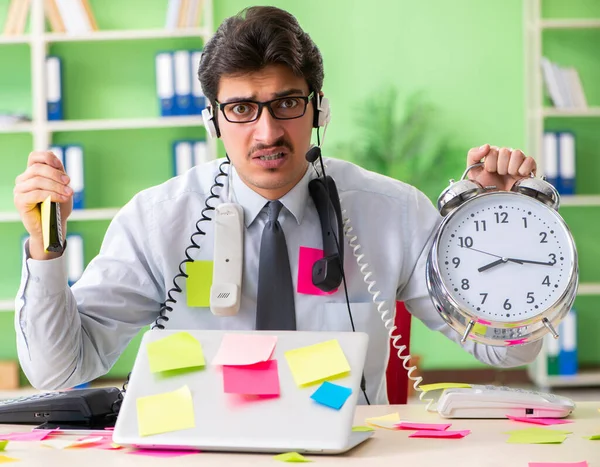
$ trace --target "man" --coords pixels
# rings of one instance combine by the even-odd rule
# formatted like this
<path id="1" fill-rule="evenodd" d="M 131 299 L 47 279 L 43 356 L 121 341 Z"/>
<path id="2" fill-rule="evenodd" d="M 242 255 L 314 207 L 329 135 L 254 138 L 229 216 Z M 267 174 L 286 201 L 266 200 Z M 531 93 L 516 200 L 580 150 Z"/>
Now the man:
<path id="1" fill-rule="evenodd" d="M 27 170 L 16 179 L 15 202 L 30 237 L 26 247 L 21 286 L 18 294 L 15 322 L 20 362 L 31 383 L 38 388 L 53 389 L 67 387 L 91 380 L 106 373 L 140 329 L 156 320 L 172 329 L 253 329 L 262 327 L 265 280 L 260 266 L 261 240 L 265 226 L 279 224 L 285 236 L 290 267 L 281 268 L 281 276 L 291 276 L 292 303 L 280 310 L 281 315 L 291 313 L 292 327 L 301 330 L 348 331 L 351 327 L 343 286 L 331 294 L 299 290 L 299 258 L 302 247 L 322 248 L 321 224 L 307 184 L 318 175 L 306 159 L 314 126 L 318 125 L 322 101 L 323 67 L 319 50 L 290 13 L 271 7 L 256 7 L 224 21 L 205 48 L 198 76 L 212 109 L 211 129 L 223 139 L 231 165 L 217 161 L 193 168 L 185 174 L 138 194 L 121 210 L 110 225 L 98 256 L 91 262 L 77 284 L 68 288 L 64 257 L 43 251 L 38 204 L 49 195 L 60 204 L 64 223 L 72 208 L 70 182 L 57 158 L 51 152 L 30 153 Z M 459 337 L 437 314 L 426 291 L 424 266 L 432 235 L 441 218 L 424 194 L 406 184 L 364 170 L 348 162 L 326 159 L 327 172 L 336 182 L 340 198 L 381 296 L 391 307 L 396 299 L 404 301 L 413 315 L 458 343 Z M 207 307 L 187 306 L 188 290 L 179 269 L 188 250 L 193 260 L 212 260 L 214 222 L 201 222 L 197 225 L 205 235 L 193 235 L 203 208 L 229 201 L 243 206 L 245 230 L 242 298 L 239 312 L 235 316 L 215 317 Z M 352 253 L 344 256 L 344 269 L 352 320 L 357 330 L 369 333 L 370 341 L 365 370 L 366 391 L 372 403 L 386 403 L 385 370 L 388 357 L 388 337 Z M 535 170 L 535 162 L 520 151 L 486 145 L 470 150 L 467 165 L 485 158 L 485 166 L 471 172 L 484 185 L 508 190 L 516 180 Z M 539 343 L 510 348 L 492 348 L 469 342 L 462 346 L 486 364 L 511 367 L 532 361 L 540 349 Z M 219 177 L 219 166 L 230 175 Z M 200 247 L 186 250 L 193 240 Z M 273 205 L 282 211 L 273 215 Z"/>

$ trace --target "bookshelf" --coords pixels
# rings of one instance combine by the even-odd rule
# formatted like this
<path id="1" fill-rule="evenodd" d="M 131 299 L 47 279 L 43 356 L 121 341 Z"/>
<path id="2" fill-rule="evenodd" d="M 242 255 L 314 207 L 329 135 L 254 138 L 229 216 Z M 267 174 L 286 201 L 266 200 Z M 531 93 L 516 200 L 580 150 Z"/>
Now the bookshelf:
<path id="1" fill-rule="evenodd" d="M 576 139 L 578 176 L 589 162 L 593 173 L 595 150 L 580 151 L 578 129 L 581 125 L 588 133 L 600 135 L 600 106 L 598 102 L 585 108 L 559 109 L 550 106 L 544 97 L 545 86 L 541 66 L 541 59 L 554 51 L 547 36 L 551 34 L 586 34 L 587 41 L 596 33 L 600 39 L 600 18 L 547 18 L 545 12 L 553 8 L 545 8 L 544 0 L 524 0 L 524 60 L 526 107 L 526 139 L 528 152 L 536 158 L 538 165 L 538 175 L 544 175 L 543 133 L 547 129 L 573 129 Z M 593 244 L 594 229 L 592 224 L 587 225 L 588 216 L 596 217 L 600 214 L 597 210 L 600 206 L 600 191 L 597 183 L 590 181 L 584 188 L 584 193 L 561 197 L 561 212 L 569 225 L 576 224 L 574 233 L 580 259 L 580 282 L 574 307 L 578 312 L 578 344 L 584 338 L 590 339 L 591 334 L 580 336 L 591 327 L 580 324 L 585 320 L 585 312 L 594 312 L 600 303 L 600 273 L 594 264 L 599 260 L 598 251 L 589 246 Z M 528 369 L 529 376 L 536 385 L 546 390 L 556 387 L 600 386 L 600 370 L 583 370 L 574 376 L 560 375 L 547 375 L 547 354 L 545 345 L 540 355 Z M 566 57 L 564 45 L 561 58 L 564 65 L 579 66 L 582 60 L 598 60 L 590 51 L 596 46 L 590 45 L 588 51 L 581 47 L 570 51 L 570 55 Z M 593 76 L 588 76 L 586 91 L 590 90 L 590 84 L 596 82 Z M 581 37 L 567 44 L 572 47 L 582 42 Z M 584 299 L 586 306 L 579 307 L 579 302 Z M 593 174 L 586 175 L 586 179 L 592 180 Z M 595 145 L 600 144 L 600 139 L 595 139 Z M 570 57 L 577 61 L 571 64 Z M 595 365 L 600 363 L 596 357 Z"/>
<path id="2" fill-rule="evenodd" d="M 202 26 L 171 29 L 162 28 L 167 0 L 134 1 L 122 6 L 120 0 L 91 1 L 94 12 L 98 12 L 100 30 L 84 34 L 55 33 L 48 30 L 42 0 L 31 0 L 28 33 L 20 36 L 0 36 L 0 48 L 11 48 L 12 56 L 28 54 L 25 60 L 31 83 L 29 90 L 20 93 L 31 97 L 26 108 L 33 121 L 0 127 L 0 147 L 6 141 L 17 147 L 26 149 L 10 155 L 11 169 L 0 175 L 0 186 L 8 195 L 8 184 L 11 191 L 15 175 L 25 169 L 28 152 L 48 148 L 51 144 L 82 143 L 85 151 L 88 140 L 95 144 L 95 152 L 86 153 L 86 165 L 90 162 L 86 180 L 86 197 L 94 195 L 89 209 L 74 210 L 69 219 L 69 231 L 77 231 L 84 235 L 86 264 L 95 255 L 108 224 L 120 209 L 122 203 L 113 203 L 115 197 L 97 193 L 103 190 L 120 192 L 118 197 L 123 203 L 139 190 L 170 178 L 171 153 L 160 152 L 176 139 L 202 139 L 204 135 L 201 115 L 160 117 L 154 84 L 154 50 L 185 48 L 201 49 L 213 32 L 213 0 L 203 0 Z M 74 56 L 80 66 L 97 58 L 96 54 L 108 48 L 119 51 L 122 47 L 131 50 L 130 44 L 147 54 L 137 60 L 132 68 L 142 75 L 142 86 L 132 81 L 131 69 L 123 75 L 123 87 L 145 86 L 144 102 L 140 102 L 140 115 L 128 117 L 117 112 L 97 111 L 86 118 L 85 111 L 81 111 L 72 119 L 48 121 L 46 107 L 45 57 L 56 52 L 67 61 Z M 8 196 L 4 196 L 0 208 L 0 239 L 10 248 L 8 265 L 0 274 L 0 312 L 14 313 L 14 296 L 20 275 L 20 254 L 17 241 L 25 232 Z M 97 160 L 100 147 L 113 152 L 112 140 L 123 142 L 132 141 L 131 145 L 123 144 L 123 154 L 113 155 L 107 163 L 123 160 L 122 174 L 115 181 L 101 173 L 103 168 Z M 143 160 L 158 168 L 152 169 L 151 174 L 135 172 L 135 165 Z M 207 139 L 209 152 L 216 157 L 217 147 L 215 140 Z M 65 83 L 63 94 L 67 100 L 70 94 L 80 92 Z M 122 29 L 129 26 L 120 14 L 121 7 L 135 29 Z M 113 80 L 106 85 L 112 88 L 120 82 Z M 145 154 L 156 147 L 160 145 L 147 159 Z M 136 138 L 145 140 L 138 148 Z M 0 9 L 9 3 L 0 1 Z M 139 15 L 140 8 L 144 8 L 144 15 Z M 81 99 L 81 93 L 71 100 Z M 76 82 L 74 88 L 83 86 Z M 65 108 L 66 119 L 70 113 Z M 126 190 L 122 187 L 131 184 Z"/>

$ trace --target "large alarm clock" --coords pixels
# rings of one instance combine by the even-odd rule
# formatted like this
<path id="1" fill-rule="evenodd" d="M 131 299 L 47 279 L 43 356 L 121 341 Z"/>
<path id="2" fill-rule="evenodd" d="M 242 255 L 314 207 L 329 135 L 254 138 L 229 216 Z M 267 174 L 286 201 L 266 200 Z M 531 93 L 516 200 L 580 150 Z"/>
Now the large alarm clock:
<path id="1" fill-rule="evenodd" d="M 511 191 L 498 191 L 493 187 L 484 187 L 477 182 L 466 178 L 469 170 L 482 164 L 478 163 L 468 167 L 460 181 L 452 183 L 438 198 L 438 208 L 444 217 L 437 231 L 428 257 L 426 269 L 427 286 L 435 307 L 448 325 L 461 334 L 461 341 L 471 340 L 493 346 L 517 345 L 538 340 L 549 332 L 557 339 L 557 325 L 570 310 L 576 295 L 578 283 L 578 265 L 576 247 L 568 227 L 558 212 L 560 197 L 555 188 L 544 180 L 533 176 L 516 182 Z"/>

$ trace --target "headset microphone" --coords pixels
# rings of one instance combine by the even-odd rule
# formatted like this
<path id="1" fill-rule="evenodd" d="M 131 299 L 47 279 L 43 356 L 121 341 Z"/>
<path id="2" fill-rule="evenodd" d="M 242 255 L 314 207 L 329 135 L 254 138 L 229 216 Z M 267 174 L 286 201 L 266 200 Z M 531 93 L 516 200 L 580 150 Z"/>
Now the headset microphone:
<path id="1" fill-rule="evenodd" d="M 321 150 L 319 146 L 312 146 L 306 154 L 305 158 L 309 163 L 313 163 L 317 161 L 321 155 Z"/>

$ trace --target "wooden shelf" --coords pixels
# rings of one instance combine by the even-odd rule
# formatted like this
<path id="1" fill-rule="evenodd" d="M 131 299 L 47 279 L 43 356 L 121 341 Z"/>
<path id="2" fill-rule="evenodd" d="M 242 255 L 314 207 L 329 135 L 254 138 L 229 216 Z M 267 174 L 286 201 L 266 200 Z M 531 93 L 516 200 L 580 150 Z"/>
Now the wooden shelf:
<path id="1" fill-rule="evenodd" d="M 560 203 L 561 207 L 566 206 L 600 206 L 600 195 L 562 195 L 560 199 Z"/>
<path id="2" fill-rule="evenodd" d="M 191 127 L 197 126 L 200 127 L 204 124 L 200 115 L 192 115 L 190 116 L 160 117 L 155 118 L 113 119 L 49 121 L 47 126 L 48 130 L 52 132 L 87 131 L 110 130 L 143 129 L 150 128 Z"/>
<path id="3" fill-rule="evenodd" d="M 42 36 L 45 43 L 68 42 L 116 41 L 123 40 L 169 39 L 170 38 L 201 38 L 205 39 L 210 35 L 206 28 L 182 28 L 173 30 L 163 29 L 135 30 L 107 30 L 84 34 L 52 33 L 47 33 Z"/>
<path id="4" fill-rule="evenodd" d="M 544 117 L 551 118 L 564 117 L 581 118 L 596 117 L 600 117 L 600 107 L 596 106 L 597 107 L 577 108 L 567 108 L 563 109 L 550 107 L 545 107 L 542 112 Z"/>
<path id="5" fill-rule="evenodd" d="M 121 208 L 99 208 L 97 209 L 88 209 L 74 210 L 68 219 L 69 222 L 74 221 L 106 220 L 111 220 Z M 20 217 L 17 211 L 13 212 L 0 212 L 0 223 L 20 222 Z"/>
<path id="6" fill-rule="evenodd" d="M 0 126 L 0 133 L 4 133 L 8 134 L 15 133 L 30 133 L 33 131 L 33 127 L 32 123 L 28 122 L 24 122 L 5 126 Z"/>
<path id="7" fill-rule="evenodd" d="M 541 29 L 593 29 L 600 28 L 600 19 L 546 19 L 541 21 Z"/>

